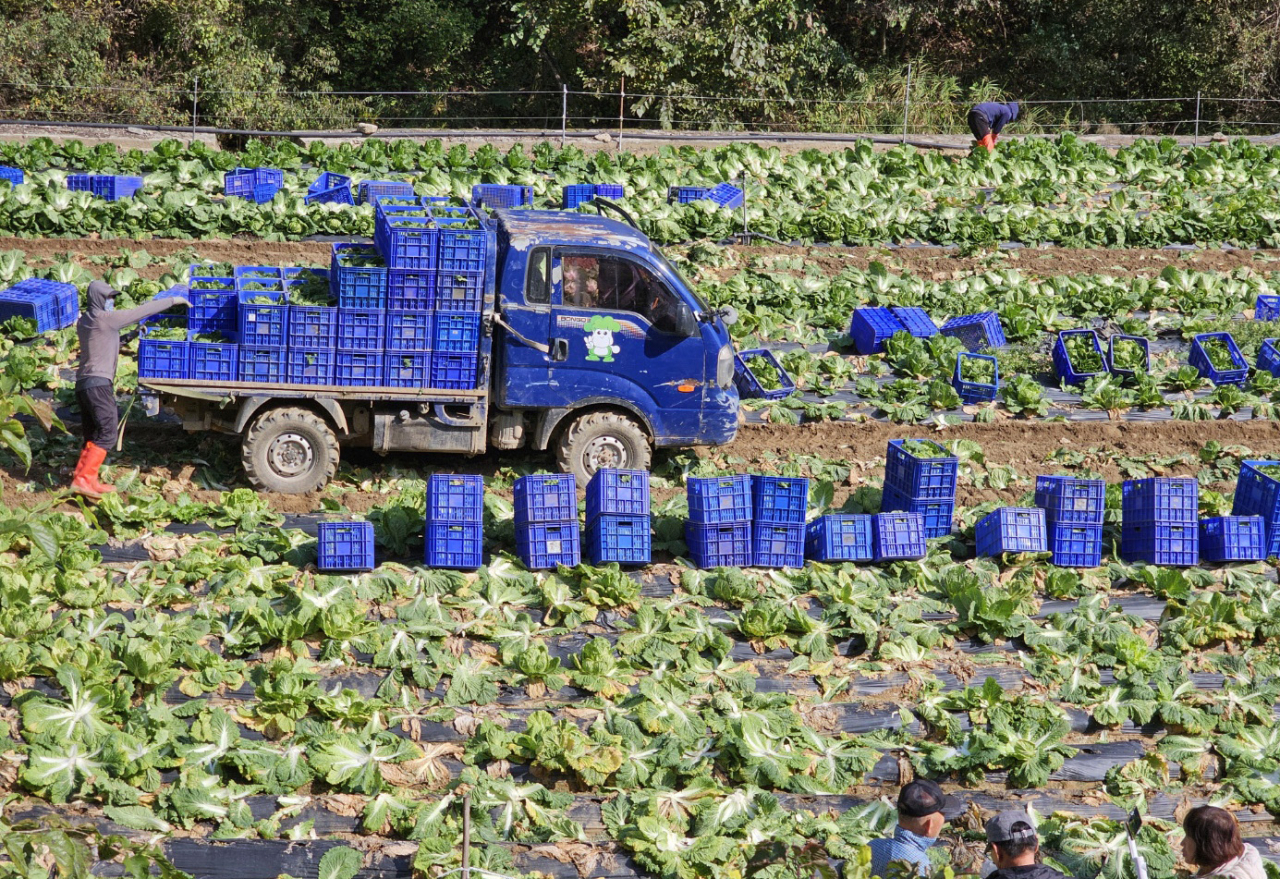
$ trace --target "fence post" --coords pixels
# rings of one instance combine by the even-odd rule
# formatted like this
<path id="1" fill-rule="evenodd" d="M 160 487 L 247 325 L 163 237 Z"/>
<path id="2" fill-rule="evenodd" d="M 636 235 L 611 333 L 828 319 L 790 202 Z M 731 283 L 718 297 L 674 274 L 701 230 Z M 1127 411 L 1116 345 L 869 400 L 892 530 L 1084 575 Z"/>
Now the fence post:
<path id="1" fill-rule="evenodd" d="M 192 115 L 192 141 L 194 142 L 196 138 L 196 131 L 198 115 L 198 88 L 199 80 L 197 75 L 194 79 Z"/>
<path id="2" fill-rule="evenodd" d="M 1193 147 L 1198 147 L 1198 136 L 1200 124 L 1201 104 L 1201 93 L 1198 89 L 1196 99 L 1195 126 L 1193 140 Z"/>
<path id="3" fill-rule="evenodd" d="M 625 75 L 621 76 L 620 95 L 619 116 L 618 139 L 618 151 L 622 152 L 623 136 L 624 104 L 625 98 Z"/>
<path id="4" fill-rule="evenodd" d="M 904 95 L 903 127 L 902 132 L 902 142 L 904 145 L 907 138 L 908 128 L 912 64 L 909 60 Z"/>
<path id="5" fill-rule="evenodd" d="M 471 818 L 470 814 L 471 808 L 471 795 L 469 791 L 463 798 L 463 830 L 462 853 L 462 879 L 470 879 Z"/>
<path id="6" fill-rule="evenodd" d="M 562 84 L 562 116 L 561 149 L 563 150 L 566 145 L 567 117 L 567 84 Z"/>

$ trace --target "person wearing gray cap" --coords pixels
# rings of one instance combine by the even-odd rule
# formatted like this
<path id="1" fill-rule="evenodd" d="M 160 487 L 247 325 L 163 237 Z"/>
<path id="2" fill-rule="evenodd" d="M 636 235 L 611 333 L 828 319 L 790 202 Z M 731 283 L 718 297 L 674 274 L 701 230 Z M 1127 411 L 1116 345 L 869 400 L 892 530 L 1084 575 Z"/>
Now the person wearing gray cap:
<path id="1" fill-rule="evenodd" d="M 1066 879 L 1064 874 L 1036 861 L 1039 851 L 1038 835 L 1028 813 L 1022 810 L 1013 810 L 999 813 L 985 823 L 990 858 L 996 868 L 992 873 L 984 873 L 984 879 Z"/>
<path id="2" fill-rule="evenodd" d="M 888 875 L 889 864 L 904 861 L 921 877 L 929 876 L 933 869 L 928 856 L 928 849 L 934 845 L 944 824 L 964 811 L 965 804 L 957 798 L 946 794 L 935 782 L 925 779 L 918 779 L 907 784 L 900 791 L 897 804 L 898 822 L 893 837 L 876 839 L 869 843 L 872 875 L 882 877 Z"/>

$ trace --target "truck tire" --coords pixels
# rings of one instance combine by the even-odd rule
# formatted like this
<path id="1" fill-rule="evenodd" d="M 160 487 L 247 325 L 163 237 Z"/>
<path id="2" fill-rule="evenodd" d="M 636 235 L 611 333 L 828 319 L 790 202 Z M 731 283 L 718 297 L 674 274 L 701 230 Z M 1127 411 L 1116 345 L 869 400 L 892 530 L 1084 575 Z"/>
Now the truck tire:
<path id="1" fill-rule="evenodd" d="M 339 457 L 339 445 L 334 432 L 323 418 L 310 410 L 290 407 L 270 409 L 256 416 L 242 437 L 242 464 L 252 485 L 261 490 L 298 494 L 319 490 L 335 475 Z"/>
<path id="2" fill-rule="evenodd" d="M 580 488 L 584 488 L 597 470 L 607 468 L 648 470 L 651 462 L 651 447 L 645 431 L 631 418 L 621 413 L 596 411 L 579 416 L 561 433 L 556 452 L 559 465 L 563 471 L 573 473 Z"/>

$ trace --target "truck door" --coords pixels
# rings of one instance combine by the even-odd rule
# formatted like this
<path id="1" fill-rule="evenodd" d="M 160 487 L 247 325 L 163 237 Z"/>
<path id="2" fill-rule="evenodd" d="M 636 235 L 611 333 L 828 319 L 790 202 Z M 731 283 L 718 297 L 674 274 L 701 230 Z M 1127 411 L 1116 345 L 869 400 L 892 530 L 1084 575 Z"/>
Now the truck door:
<path id="1" fill-rule="evenodd" d="M 706 366 L 705 346 L 700 333 L 690 337 L 677 332 L 677 310 L 682 301 L 650 266 L 622 251 L 564 247 L 555 249 L 551 276 L 560 280 L 552 289 L 551 335 L 553 352 L 552 383 L 556 393 L 568 402 L 586 398 L 614 396 L 649 404 L 660 411 L 667 435 L 692 439 L 698 434 Z"/>
<path id="2" fill-rule="evenodd" d="M 502 317 L 516 333 L 502 332 L 501 356 L 505 371 L 504 380 L 498 385 L 498 399 L 502 405 L 514 408 L 525 406 L 546 406 L 551 382 L 552 355 L 518 338 L 516 332 L 530 341 L 545 346 L 548 340 L 552 310 L 552 248 L 540 247 L 530 251 L 522 296 L 503 296 Z"/>

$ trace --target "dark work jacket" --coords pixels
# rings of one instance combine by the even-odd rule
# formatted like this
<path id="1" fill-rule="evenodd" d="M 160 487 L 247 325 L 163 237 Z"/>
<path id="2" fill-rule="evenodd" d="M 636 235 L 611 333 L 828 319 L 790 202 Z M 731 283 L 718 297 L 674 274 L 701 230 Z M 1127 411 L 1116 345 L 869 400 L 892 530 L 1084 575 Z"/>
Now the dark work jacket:
<path id="1" fill-rule="evenodd" d="M 77 322 L 80 357 L 77 379 L 78 384 L 114 384 L 120 345 L 120 333 L 124 328 L 163 311 L 175 305 L 177 300 L 173 297 L 157 299 L 134 308 L 121 311 L 107 310 L 108 301 L 117 294 L 109 285 L 101 281 L 95 281 L 89 284 L 87 291 L 87 307 Z"/>
<path id="2" fill-rule="evenodd" d="M 998 870 L 989 875 L 986 879 L 1066 879 L 1064 874 L 1046 865 L 1038 863 L 1024 866 L 1019 866 Z"/>
<path id="3" fill-rule="evenodd" d="M 1000 133 L 1006 124 L 1017 119 L 1019 108 L 1016 102 L 1007 103 L 985 102 L 976 105 L 973 109 L 983 115 L 988 121 L 991 131 L 996 134 Z"/>

